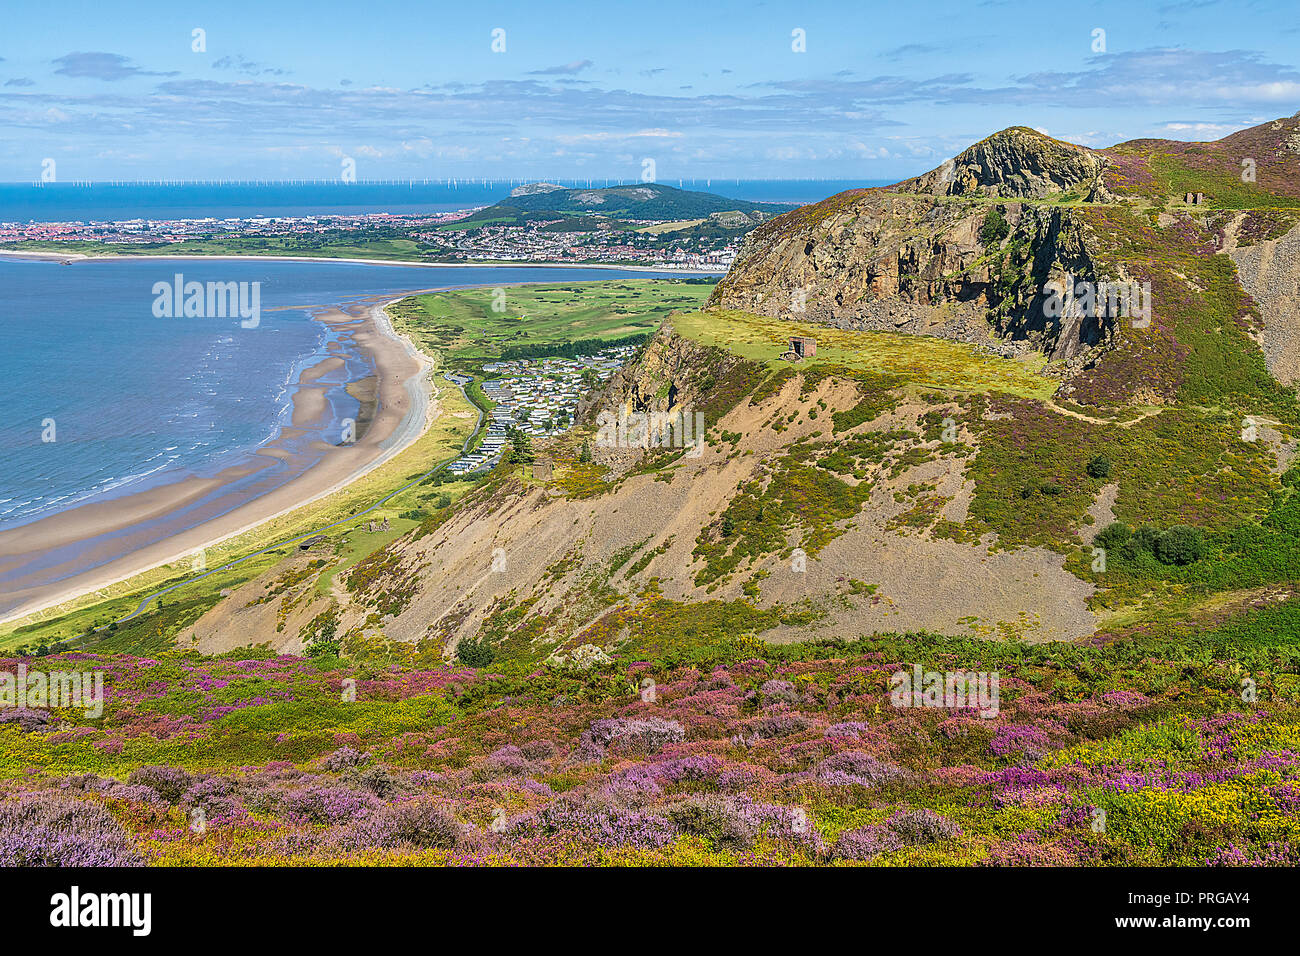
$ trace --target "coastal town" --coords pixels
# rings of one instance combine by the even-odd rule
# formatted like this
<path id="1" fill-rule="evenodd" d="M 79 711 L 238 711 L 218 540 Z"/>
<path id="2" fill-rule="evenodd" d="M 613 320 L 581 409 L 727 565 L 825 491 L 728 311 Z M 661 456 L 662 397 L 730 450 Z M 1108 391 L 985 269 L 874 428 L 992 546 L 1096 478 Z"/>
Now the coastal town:
<path id="1" fill-rule="evenodd" d="M 556 231 L 557 223 L 513 225 L 488 225 L 465 231 L 447 252 L 448 256 L 462 258 L 468 261 L 538 261 L 571 263 L 600 262 L 631 263 L 659 268 L 704 271 L 725 271 L 735 259 L 739 246 L 738 238 L 724 241 L 689 237 L 674 239 L 670 233 L 660 234 L 611 228 L 592 231 Z M 649 222 L 647 230 L 672 224 L 664 222 Z"/>
<path id="2" fill-rule="evenodd" d="M 532 439 L 559 435 L 572 424 L 579 401 L 587 392 L 605 382 L 635 354 L 636 346 L 609 347 L 591 355 L 491 362 L 483 366 L 483 373 L 493 376 L 482 383 L 482 392 L 493 404 L 484 436 L 478 448 L 451 463 L 447 471 L 457 476 L 477 474 L 489 470 L 499 462 L 514 429 Z M 446 377 L 457 384 L 467 385 L 470 377 L 453 373 Z"/>
<path id="3" fill-rule="evenodd" d="M 336 233 L 390 237 L 399 235 L 417 238 L 442 225 L 459 221 L 473 213 L 473 208 L 435 214 L 407 215 L 389 213 L 331 214 L 291 216 L 209 217 L 164 219 L 144 218 L 116 221 L 0 222 L 0 244 L 28 242 L 97 242 L 139 246 L 195 240 L 216 240 L 240 237 L 279 238 L 323 236 Z"/>
<path id="4" fill-rule="evenodd" d="M 667 270 L 725 271 L 735 259 L 741 238 L 737 233 L 725 236 L 675 235 L 673 222 L 654 220 L 635 223 L 637 228 L 611 223 L 607 227 L 565 231 L 563 219 L 519 223 L 471 225 L 463 222 L 480 209 L 468 209 L 432 214 L 402 214 L 384 213 L 177 219 L 140 218 L 122 221 L 0 223 L 0 249 L 101 254 L 85 245 L 102 246 L 102 254 L 139 254 L 189 251 L 175 248 L 176 244 L 191 245 L 196 254 L 258 254 L 399 259 L 447 263 L 535 262 L 577 264 L 631 264 Z"/>

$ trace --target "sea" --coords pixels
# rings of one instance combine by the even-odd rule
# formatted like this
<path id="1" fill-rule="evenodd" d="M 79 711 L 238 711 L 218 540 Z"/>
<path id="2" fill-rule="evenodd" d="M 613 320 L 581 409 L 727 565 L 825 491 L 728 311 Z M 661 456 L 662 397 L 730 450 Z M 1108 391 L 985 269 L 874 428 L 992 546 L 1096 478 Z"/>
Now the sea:
<path id="1" fill-rule="evenodd" d="M 302 217 L 310 215 L 378 213 L 430 214 L 488 205 L 506 198 L 523 180 L 412 180 L 344 183 L 340 181 L 317 182 L 131 183 L 0 183 L 0 223 L 93 222 L 214 218 Z M 847 189 L 888 184 L 881 180 L 764 180 L 688 179 L 662 182 L 670 186 L 756 202 L 805 204 L 816 202 Z M 555 181 L 558 185 L 585 188 L 635 184 L 632 180 L 584 179 Z"/>

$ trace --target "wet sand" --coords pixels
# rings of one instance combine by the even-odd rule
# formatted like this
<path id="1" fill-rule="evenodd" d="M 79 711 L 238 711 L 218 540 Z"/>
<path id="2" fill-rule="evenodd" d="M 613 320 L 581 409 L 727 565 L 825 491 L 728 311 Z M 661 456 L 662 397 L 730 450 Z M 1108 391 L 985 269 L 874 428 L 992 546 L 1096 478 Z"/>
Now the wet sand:
<path id="1" fill-rule="evenodd" d="M 373 372 L 348 384 L 348 391 L 362 403 L 352 443 L 325 432 L 333 419 L 326 393 L 337 386 L 319 382 L 344 367 L 343 357 L 331 356 L 302 371 L 293 399 L 291 424 L 242 462 L 212 476 L 184 478 L 152 488 L 86 504 L 0 533 L 0 621 L 12 620 L 84 595 L 161 565 L 192 559 L 202 550 L 330 494 L 392 457 L 423 434 L 435 415 L 429 404 L 428 362 L 406 339 L 397 337 L 383 309 L 406 296 L 372 299 L 319 312 L 315 317 L 347 334 Z"/>

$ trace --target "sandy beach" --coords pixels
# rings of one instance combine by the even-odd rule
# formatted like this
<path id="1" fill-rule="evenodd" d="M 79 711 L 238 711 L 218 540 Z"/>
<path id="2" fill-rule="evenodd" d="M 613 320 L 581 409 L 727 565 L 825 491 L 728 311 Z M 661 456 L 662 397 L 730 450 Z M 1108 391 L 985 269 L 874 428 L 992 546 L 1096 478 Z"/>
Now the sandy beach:
<path id="1" fill-rule="evenodd" d="M 0 623 L 55 606 L 160 566 L 190 560 L 202 550 L 333 493 L 397 454 L 423 434 L 437 413 L 431 406 L 430 362 L 407 339 L 397 335 L 383 309 L 406 294 L 384 301 L 369 300 L 320 312 L 314 317 L 337 327 L 369 361 L 374 373 L 348 386 L 362 404 L 354 442 L 329 441 L 322 431 L 331 418 L 324 386 L 313 383 L 343 364 L 341 358 L 329 357 L 303 371 L 294 394 L 291 423 L 246 461 L 209 477 L 190 477 L 142 491 L 86 504 L 0 533 L 0 576 L 3 580 L 4 602 Z"/>

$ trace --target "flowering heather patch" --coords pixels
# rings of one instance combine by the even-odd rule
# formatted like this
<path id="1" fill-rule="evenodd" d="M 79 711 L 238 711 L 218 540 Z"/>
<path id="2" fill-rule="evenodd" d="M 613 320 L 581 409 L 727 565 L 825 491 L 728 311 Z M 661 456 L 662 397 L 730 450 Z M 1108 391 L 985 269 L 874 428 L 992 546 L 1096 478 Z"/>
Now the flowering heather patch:
<path id="1" fill-rule="evenodd" d="M 677 832 L 666 819 L 655 814 L 596 804 L 578 804 L 561 798 L 539 811 L 512 821 L 506 833 L 521 840 L 536 835 L 557 835 L 605 847 L 660 848 L 673 841 Z"/>
<path id="2" fill-rule="evenodd" d="M 599 745 L 607 747 L 617 745 L 632 752 L 657 753 L 670 743 L 680 742 L 684 736 L 684 729 L 679 723 L 656 717 L 645 719 L 624 719 L 602 720 L 592 725 L 590 732 L 592 739 Z"/>
<path id="3" fill-rule="evenodd" d="M 854 784 L 872 786 L 904 780 L 912 776 L 908 771 L 861 751 L 842 751 L 819 762 L 814 769 L 814 775 L 819 781 L 830 784 Z"/>
<path id="4" fill-rule="evenodd" d="M 136 866 L 142 864 L 141 856 L 123 828 L 103 806 L 57 794 L 36 792 L 24 794 L 0 803 L 0 866 Z"/>
<path id="5" fill-rule="evenodd" d="M 771 648 L 766 658 L 722 656 L 693 665 L 617 661 L 581 672 L 549 668 L 515 678 L 446 667 L 355 675 L 349 668 L 295 659 L 205 660 L 186 653 L 151 659 L 104 657 L 93 662 L 108 673 L 104 717 L 59 724 L 0 723 L 0 860 L 51 865 L 307 863 L 599 864 L 870 864 L 1047 865 L 1078 864 L 1285 865 L 1300 857 L 1300 679 L 1291 658 L 1254 659 L 1258 701 L 1240 700 L 1237 663 L 1189 655 L 1174 660 L 1121 642 L 1103 647 L 995 645 L 927 637 Z M 889 675 L 914 660 L 929 668 L 999 672 L 1003 696 L 996 718 L 940 708 L 895 709 L 888 698 Z M 657 683 L 654 701 L 642 700 L 638 686 L 647 675 Z M 347 679 L 357 680 L 355 701 L 341 692 Z"/>
<path id="6" fill-rule="evenodd" d="M 368 752 L 363 753 L 351 747 L 345 746 L 326 757 L 321 765 L 324 770 L 332 772 L 338 772 L 363 766 L 370 762 L 371 756 Z"/>
<path id="7" fill-rule="evenodd" d="M 151 787 L 163 800 L 175 804 L 196 782 L 195 776 L 180 768 L 164 766 L 144 766 L 131 771 L 128 777 L 128 784 Z"/>

